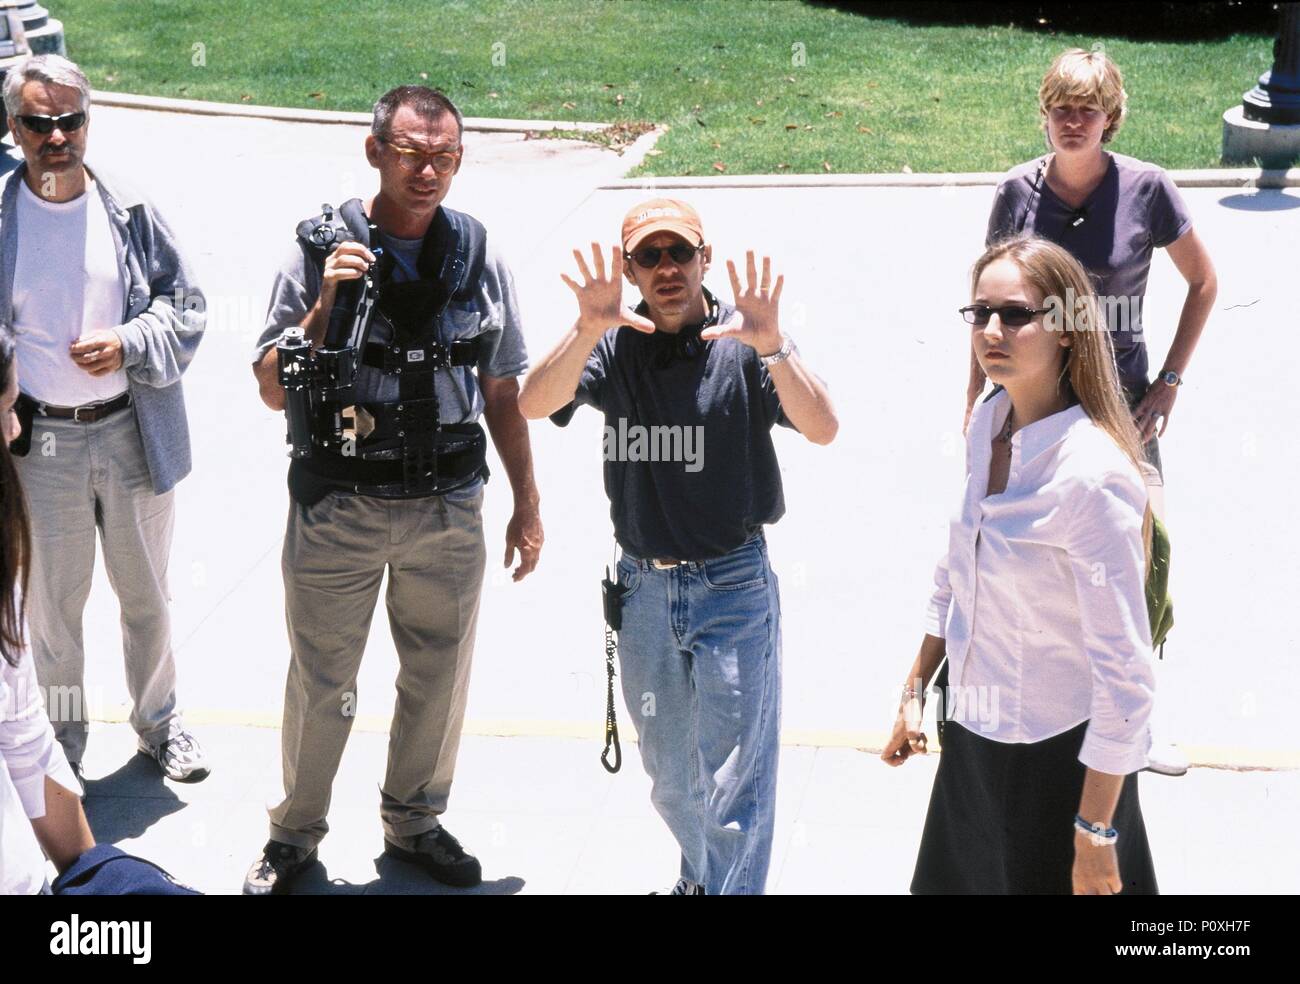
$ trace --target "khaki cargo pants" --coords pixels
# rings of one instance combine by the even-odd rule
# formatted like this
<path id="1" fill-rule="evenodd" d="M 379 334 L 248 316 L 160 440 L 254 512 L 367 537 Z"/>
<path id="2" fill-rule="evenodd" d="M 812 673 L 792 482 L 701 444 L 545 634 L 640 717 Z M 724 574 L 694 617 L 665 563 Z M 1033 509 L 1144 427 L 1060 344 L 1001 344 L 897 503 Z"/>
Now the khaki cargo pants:
<path id="1" fill-rule="evenodd" d="M 282 559 L 291 660 L 286 689 L 282 738 L 284 800 L 270 811 L 272 839 L 303 848 L 314 848 L 326 833 L 331 789 L 355 714 L 358 671 L 383 575 L 388 569 L 387 609 L 400 664 L 387 767 L 381 793 L 381 816 L 386 838 L 410 838 L 437 827 L 448 802 L 467 699 L 469 672 L 486 557 L 482 526 L 482 488 L 473 494 L 393 500 L 334 492 L 309 508 L 291 501 Z"/>

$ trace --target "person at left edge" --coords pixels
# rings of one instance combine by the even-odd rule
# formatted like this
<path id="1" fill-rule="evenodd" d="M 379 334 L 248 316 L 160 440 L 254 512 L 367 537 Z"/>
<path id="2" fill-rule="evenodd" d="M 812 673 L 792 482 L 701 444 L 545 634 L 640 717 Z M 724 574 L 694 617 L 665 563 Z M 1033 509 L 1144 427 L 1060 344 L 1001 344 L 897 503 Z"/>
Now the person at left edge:
<path id="1" fill-rule="evenodd" d="M 300 326 L 311 344 L 321 346 L 340 285 L 357 280 L 378 257 L 360 240 L 374 224 L 385 261 L 374 270 L 380 285 L 369 343 L 355 380 L 356 443 L 349 456 L 314 438 L 310 456 L 294 459 L 289 469 L 290 505 L 282 562 L 291 653 L 282 732 L 285 797 L 271 812 L 270 840 L 244 880 L 245 894 L 280 894 L 313 860 L 326 831 L 331 788 L 351 726 L 359 668 L 382 577 L 388 569 L 387 608 L 401 667 L 380 810 L 387 854 L 419 866 L 442 883 L 469 888 L 481 881 L 480 865 L 439 822 L 448 802 L 464 714 L 485 557 L 482 523 L 484 437 L 476 419 L 483 415 L 514 492 L 515 510 L 506 532 L 505 566 L 519 552 L 516 582 L 536 568 L 543 538 L 527 425 L 517 406 L 517 377 L 527 366 L 513 279 L 477 220 L 442 205 L 462 162 L 462 115 L 444 94 L 422 86 L 401 86 L 377 100 L 365 158 L 379 173 L 379 191 L 367 204 L 354 200 L 299 225 L 299 237 L 274 284 L 271 306 L 253 363 L 263 402 L 276 411 L 286 406 L 275 346 L 285 328 Z M 477 458 L 445 459 L 413 485 L 403 467 L 434 433 L 468 435 L 480 450 Z M 463 356 L 448 366 L 427 371 L 451 343 Z M 403 460 L 375 460 L 394 447 Z"/>
<path id="2" fill-rule="evenodd" d="M 58 739 L 80 781 L 87 735 L 82 615 L 90 590 L 98 531 L 109 580 L 120 603 L 126 676 L 139 752 L 152 758 L 169 780 L 196 782 L 209 775 L 208 760 L 178 714 L 167 577 L 174 522 L 174 487 L 192 468 L 182 377 L 198 348 L 206 321 L 204 298 L 170 228 L 151 204 L 116 179 L 84 164 L 91 119 L 89 83 L 77 65 L 57 55 L 39 55 L 10 70 L 3 85 L 10 131 L 24 158 L 0 196 L 0 325 L 14 332 L 22 393 L 18 406 L 31 447 L 16 464 L 31 505 L 32 549 L 28 603 L 32 655 Z"/>
<path id="3" fill-rule="evenodd" d="M 51 894 L 46 878 L 46 855 L 61 874 L 95 844 L 78 797 L 79 785 L 45 715 L 32 659 L 23 652 L 24 593 L 30 542 L 29 511 L 7 446 L 19 437 L 21 425 L 13 408 L 19 394 L 13 337 L 0 331 L 0 895 Z"/>

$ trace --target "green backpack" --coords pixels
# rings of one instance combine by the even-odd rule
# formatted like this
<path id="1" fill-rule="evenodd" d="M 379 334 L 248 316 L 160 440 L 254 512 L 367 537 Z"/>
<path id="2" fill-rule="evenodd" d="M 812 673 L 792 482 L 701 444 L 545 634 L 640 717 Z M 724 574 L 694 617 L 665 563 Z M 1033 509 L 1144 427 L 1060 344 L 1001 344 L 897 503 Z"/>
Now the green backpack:
<path id="1" fill-rule="evenodd" d="M 1145 592 L 1153 645 L 1160 648 L 1160 658 L 1163 659 L 1163 647 L 1166 637 L 1174 623 L 1173 606 L 1169 591 L 1170 543 L 1167 531 L 1162 521 L 1153 516 L 1153 524 L 1151 550 L 1151 567 L 1146 580 Z"/>

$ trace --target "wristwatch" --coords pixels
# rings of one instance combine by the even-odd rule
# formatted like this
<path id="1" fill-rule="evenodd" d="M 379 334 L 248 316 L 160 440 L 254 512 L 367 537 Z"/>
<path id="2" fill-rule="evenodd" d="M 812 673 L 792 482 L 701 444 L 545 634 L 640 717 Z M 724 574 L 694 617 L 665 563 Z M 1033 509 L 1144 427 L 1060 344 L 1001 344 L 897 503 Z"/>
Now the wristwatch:
<path id="1" fill-rule="evenodd" d="M 1076 815 L 1074 825 L 1077 831 L 1084 834 L 1093 846 L 1101 847 L 1109 845 L 1113 846 L 1117 844 L 1118 836 L 1118 831 L 1101 822 L 1091 823 L 1083 819 L 1082 815 Z"/>
<path id="2" fill-rule="evenodd" d="M 760 361 L 763 366 L 769 367 L 777 364 L 786 361 L 795 350 L 792 339 L 787 335 L 782 335 L 782 344 L 778 351 L 769 355 L 764 356 L 760 356 Z"/>
<path id="3" fill-rule="evenodd" d="M 1182 378 L 1175 370 L 1165 370 L 1160 373 L 1158 378 L 1167 385 L 1176 387 L 1184 383 Z"/>

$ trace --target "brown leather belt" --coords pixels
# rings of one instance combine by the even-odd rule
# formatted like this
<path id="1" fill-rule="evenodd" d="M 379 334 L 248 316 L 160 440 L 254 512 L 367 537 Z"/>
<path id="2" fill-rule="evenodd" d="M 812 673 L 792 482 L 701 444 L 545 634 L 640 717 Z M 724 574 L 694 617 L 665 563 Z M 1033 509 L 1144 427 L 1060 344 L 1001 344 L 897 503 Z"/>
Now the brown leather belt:
<path id="1" fill-rule="evenodd" d="M 23 394 L 23 398 L 31 404 L 35 413 L 42 416 L 60 419 L 69 419 L 79 423 L 93 423 L 130 406 L 131 398 L 129 391 L 109 401 L 73 407 L 64 407 L 45 404 Z"/>
<path id="2" fill-rule="evenodd" d="M 665 559 L 650 559 L 650 563 L 655 569 L 662 570 L 668 570 L 691 563 L 691 562 L 663 558 Z"/>

